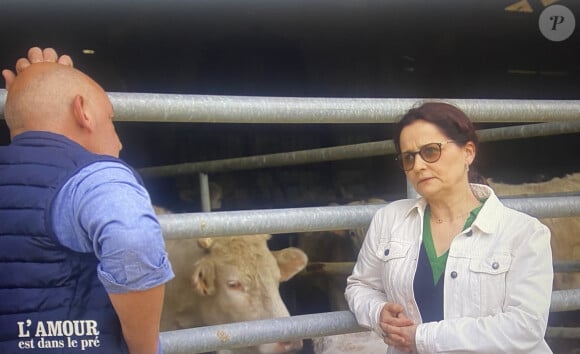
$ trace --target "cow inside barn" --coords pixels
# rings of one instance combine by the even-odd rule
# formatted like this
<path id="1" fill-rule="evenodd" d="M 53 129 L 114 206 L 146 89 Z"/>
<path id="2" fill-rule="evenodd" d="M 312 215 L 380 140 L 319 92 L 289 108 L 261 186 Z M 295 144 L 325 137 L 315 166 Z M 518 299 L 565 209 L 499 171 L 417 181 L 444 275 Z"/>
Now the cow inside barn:
<path id="1" fill-rule="evenodd" d="M 262 234 L 256 235 L 192 239 L 166 239 L 166 247 L 176 277 L 167 284 L 161 322 L 161 331 L 166 331 L 227 323 L 283 317 L 290 315 L 279 293 L 279 284 L 291 278 L 306 266 L 307 257 L 301 250 L 291 247 L 275 251 L 269 250 L 267 242 L 271 235 Z M 302 340 L 263 344 L 256 347 L 222 351 L 219 353 L 284 353 L 299 350 L 302 346 Z"/>
<path id="2" fill-rule="evenodd" d="M 367 226 L 355 229 L 314 232 L 306 232 L 298 235 L 297 247 L 303 250 L 308 256 L 311 275 L 305 275 L 292 281 L 296 288 L 298 300 L 301 304 L 298 312 L 305 313 L 312 311 L 316 312 L 335 311 L 345 311 L 349 309 L 344 296 L 344 292 L 346 284 L 347 273 L 341 274 L 316 274 L 316 262 L 351 262 L 355 261 L 367 231 Z M 313 352 L 317 354 L 377 353 L 386 352 L 387 347 L 381 338 L 371 331 L 312 338 Z M 353 201 L 346 205 L 385 204 L 385 200 L 378 198 L 370 198 L 365 200 Z"/>
<path id="3" fill-rule="evenodd" d="M 356 229 L 315 232 L 306 232 L 298 234 L 297 238 L 296 247 L 304 251 L 308 257 L 309 261 L 309 270 L 315 272 L 318 262 L 351 262 L 355 261 L 367 231 L 367 227 L 356 228 Z M 348 310 L 348 306 L 344 297 L 344 291 L 348 274 L 316 275 L 309 276 L 304 285 L 304 291 L 311 300 L 309 305 L 310 307 L 319 306 L 319 310 L 329 310 L 333 311 L 342 310 Z M 370 204 L 383 204 L 387 202 L 379 198 L 371 198 L 363 200 L 355 201 L 346 204 L 350 206 Z M 322 303 L 318 304 L 313 303 L 312 295 L 317 292 L 323 295 Z M 331 206 L 338 205 L 333 203 Z"/>
<path id="4" fill-rule="evenodd" d="M 554 260 L 561 261 L 580 261 L 580 216 L 572 217 L 550 218 L 542 218 L 541 222 L 545 224 L 550 230 L 552 235 L 551 242 L 552 251 Z M 527 183 L 516 185 L 493 182 L 493 179 L 488 179 L 488 182 L 500 198 L 509 196 L 526 197 L 530 197 L 537 195 L 572 192 L 580 193 L 580 173 L 573 173 L 560 178 L 559 176 L 545 182 L 535 183 Z M 554 290 L 576 289 L 580 289 L 580 273 L 554 273 Z"/>
<path id="5" fill-rule="evenodd" d="M 492 179 L 488 179 L 489 184 L 500 198 L 509 197 L 529 197 L 562 193 L 580 193 L 580 173 L 573 173 L 560 177 L 556 177 L 544 182 L 535 183 L 513 184 L 498 183 Z M 551 244 L 554 261 L 580 261 L 580 216 L 574 217 L 548 218 L 542 218 L 541 222 L 548 226 L 551 232 Z M 554 290 L 580 289 L 580 273 L 560 272 L 554 272 Z M 580 325 L 579 318 L 579 311 L 569 311 L 571 312 L 550 313 L 549 326 L 576 327 Z M 578 339 L 548 338 L 548 343 L 554 353 L 576 353 L 580 352 Z"/>

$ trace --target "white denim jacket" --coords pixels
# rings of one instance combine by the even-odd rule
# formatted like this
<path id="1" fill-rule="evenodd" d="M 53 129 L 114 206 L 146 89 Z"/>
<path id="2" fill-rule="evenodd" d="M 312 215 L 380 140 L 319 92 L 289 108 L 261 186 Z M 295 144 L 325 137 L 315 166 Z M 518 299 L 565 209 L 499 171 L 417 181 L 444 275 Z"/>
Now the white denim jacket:
<path id="1" fill-rule="evenodd" d="M 423 323 L 413 293 L 413 284 L 422 238 L 423 219 L 426 203 L 424 199 L 409 199 L 393 202 L 378 211 L 372 221 L 352 274 L 348 279 L 345 295 L 351 309 L 361 326 L 371 329 L 380 335 L 379 314 L 385 302 L 400 303 L 404 308 L 407 316 L 418 325 L 415 337 L 418 353 L 552 353 L 544 339 L 550 307 L 553 276 L 549 229 L 535 218 L 504 206 L 488 186 L 472 184 L 472 189 L 479 199 L 488 198 L 472 225 L 456 237 L 451 244 L 445 270 L 444 297 L 444 321 Z M 399 353 L 395 348 L 389 347 L 387 353 Z"/>

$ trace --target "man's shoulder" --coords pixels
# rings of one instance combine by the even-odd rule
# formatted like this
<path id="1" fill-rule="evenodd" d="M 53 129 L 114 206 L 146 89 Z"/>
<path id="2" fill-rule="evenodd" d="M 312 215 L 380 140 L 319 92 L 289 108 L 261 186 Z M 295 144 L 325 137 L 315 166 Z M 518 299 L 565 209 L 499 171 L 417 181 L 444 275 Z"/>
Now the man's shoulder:
<path id="1" fill-rule="evenodd" d="M 88 178 L 89 179 L 116 180 L 124 180 L 137 181 L 134 171 L 130 166 L 120 160 L 114 159 L 109 160 L 98 160 L 80 168 L 72 177 L 79 180 L 81 182 Z"/>

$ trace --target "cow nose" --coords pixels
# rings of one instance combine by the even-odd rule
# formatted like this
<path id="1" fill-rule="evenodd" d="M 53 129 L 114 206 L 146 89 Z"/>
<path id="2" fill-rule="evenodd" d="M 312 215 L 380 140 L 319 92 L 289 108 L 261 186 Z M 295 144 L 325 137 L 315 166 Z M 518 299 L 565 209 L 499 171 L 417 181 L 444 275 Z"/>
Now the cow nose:
<path id="1" fill-rule="evenodd" d="M 282 352 L 287 352 L 296 351 L 302 349 L 303 345 L 303 344 L 302 340 L 297 340 L 295 341 L 291 341 L 279 342 L 277 343 L 284 351 Z"/>

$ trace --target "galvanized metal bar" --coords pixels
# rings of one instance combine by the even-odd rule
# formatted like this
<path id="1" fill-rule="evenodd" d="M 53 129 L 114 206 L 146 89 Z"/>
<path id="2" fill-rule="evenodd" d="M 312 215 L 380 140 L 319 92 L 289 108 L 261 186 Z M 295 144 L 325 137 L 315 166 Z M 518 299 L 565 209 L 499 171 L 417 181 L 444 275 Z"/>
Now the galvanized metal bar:
<path id="1" fill-rule="evenodd" d="M 326 313 L 303 315 L 274 319 L 233 323 L 188 329 L 161 333 L 161 340 L 165 354 L 171 354 L 214 351 L 223 349 L 253 346 L 263 343 L 267 343 L 350 333 L 366 331 L 358 325 L 352 313 L 348 311 L 338 311 Z M 550 310 L 554 312 L 559 311 L 580 309 L 580 289 L 553 291 Z"/>
<path id="2" fill-rule="evenodd" d="M 554 271 L 563 273 L 580 272 L 580 260 L 576 260 L 578 261 L 554 261 Z M 575 230 L 576 232 L 580 232 L 580 230 Z M 580 238 L 580 235 L 576 236 Z"/>
<path id="3" fill-rule="evenodd" d="M 360 158 L 393 154 L 397 151 L 392 140 L 364 143 L 306 150 L 227 159 L 189 163 L 185 163 L 162 166 L 143 168 L 139 170 L 143 177 L 161 177 L 193 174 L 201 172 L 208 173 L 294 165 Z M 482 142 L 554 135 L 580 132 L 580 121 L 576 122 L 553 122 L 479 130 L 478 136 Z M 409 197 L 417 194 L 408 188 Z"/>
<path id="4" fill-rule="evenodd" d="M 382 141 L 324 148 L 252 156 L 236 158 L 189 163 L 143 168 L 138 170 L 143 177 L 162 177 L 193 174 L 201 172 L 209 173 L 264 168 L 270 167 L 298 165 L 311 163 L 378 156 L 395 152 L 394 143 L 390 140 L 388 141 Z"/>
<path id="5" fill-rule="evenodd" d="M 291 97 L 223 96 L 110 92 L 108 93 L 115 110 L 115 118 L 120 121 L 155 122 L 226 123 L 292 123 L 301 124 L 324 123 L 342 124 L 347 123 L 392 123 L 397 121 L 404 112 L 427 99 L 409 98 L 337 98 Z M 528 122 L 571 121 L 580 118 L 580 100 L 541 100 L 469 99 L 437 99 L 455 104 L 467 113 L 474 122 Z M 3 112 L 6 93 L 5 89 L 0 89 L 0 112 Z"/>
<path id="6" fill-rule="evenodd" d="M 560 290 L 552 292 L 550 312 L 554 312 L 573 311 L 580 310 L 580 289 L 572 289 L 568 290 Z"/>
<path id="7" fill-rule="evenodd" d="M 534 137 L 548 136 L 564 134 L 576 133 L 580 132 L 580 121 L 571 121 L 567 122 L 562 121 L 558 122 L 553 122 L 529 124 L 505 127 L 478 130 L 477 135 L 481 142 L 488 142 L 505 140 L 520 139 Z"/>
<path id="8" fill-rule="evenodd" d="M 244 235 L 264 233 L 274 234 L 298 232 L 348 229 L 368 226 L 373 216 L 384 204 L 374 204 L 372 205 L 346 206 L 335 206 L 237 211 L 232 211 L 205 213 L 187 213 L 167 215 L 160 215 L 159 219 L 166 239 L 208 237 L 213 237 L 233 235 Z M 540 218 L 547 217 L 557 217 L 576 216 L 580 215 L 580 196 L 568 196 L 564 197 L 508 198 L 502 200 L 507 206 Z"/>
<path id="9" fill-rule="evenodd" d="M 506 206 L 539 218 L 554 218 L 563 217 L 580 216 L 580 196 L 569 196 L 566 193 L 566 196 L 558 197 L 538 197 L 516 198 L 500 198 Z"/>
<path id="10" fill-rule="evenodd" d="M 200 172 L 199 174 L 200 190 L 202 211 L 207 212 L 211 211 L 211 206 L 210 195 L 209 186 L 208 175 L 205 173 Z"/>
<path id="11" fill-rule="evenodd" d="M 275 234 L 282 233 L 347 229 L 353 227 L 362 227 L 368 224 L 374 214 L 382 205 L 352 206 L 318 207 L 283 209 L 273 209 L 203 213 L 187 213 L 168 215 L 162 215 L 158 217 L 162 227 L 165 238 L 169 239 L 184 238 L 209 237 L 236 235 L 246 235 L 264 233 Z"/>
<path id="12" fill-rule="evenodd" d="M 285 341 L 331 335 L 359 332 L 366 331 L 357 324 L 351 312 L 345 311 L 303 315 L 265 320 L 252 321 L 202 327 L 161 333 L 161 341 L 165 353 L 176 354 L 180 353 L 205 352 L 223 349 L 244 347 L 280 341 Z"/>

